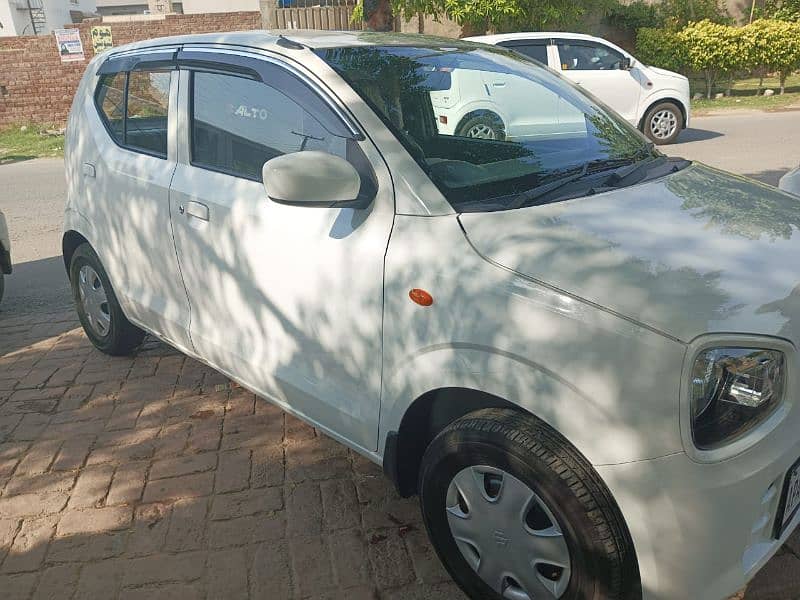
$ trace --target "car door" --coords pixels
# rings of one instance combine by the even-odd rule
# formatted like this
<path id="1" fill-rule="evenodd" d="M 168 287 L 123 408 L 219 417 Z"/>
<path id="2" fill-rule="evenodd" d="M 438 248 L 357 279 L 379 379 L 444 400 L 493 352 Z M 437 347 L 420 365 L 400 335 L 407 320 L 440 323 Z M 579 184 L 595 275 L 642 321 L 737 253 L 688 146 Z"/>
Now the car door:
<path id="1" fill-rule="evenodd" d="M 382 356 L 383 261 L 394 218 L 393 192 L 387 169 L 376 149 L 345 120 L 327 95 L 305 75 L 279 60 L 235 52 L 221 54 L 199 50 L 180 53 L 183 148 L 170 191 L 176 246 L 192 311 L 191 336 L 198 355 L 234 378 L 335 435 L 371 451 L 377 448 Z M 322 150 L 348 159 L 362 175 L 362 192 L 372 190 L 375 196 L 368 208 L 307 208 L 276 203 L 267 198 L 261 177 L 263 163 L 273 157 L 303 150 Z"/>
<path id="2" fill-rule="evenodd" d="M 100 68 L 97 88 L 86 111 L 92 133 L 86 137 L 81 169 L 89 221 L 94 224 L 96 233 L 93 243 L 111 279 L 126 316 L 182 349 L 189 349 L 189 304 L 181 278 L 170 223 L 169 188 L 176 164 L 177 149 L 176 124 L 178 77 L 174 61 L 176 50 L 129 54 L 108 60 Z"/>
<path id="3" fill-rule="evenodd" d="M 642 90 L 637 69 L 622 69 L 623 54 L 610 46 L 590 40 L 556 38 L 555 42 L 562 74 L 575 83 L 580 85 L 631 123 L 636 124 L 638 105 Z"/>

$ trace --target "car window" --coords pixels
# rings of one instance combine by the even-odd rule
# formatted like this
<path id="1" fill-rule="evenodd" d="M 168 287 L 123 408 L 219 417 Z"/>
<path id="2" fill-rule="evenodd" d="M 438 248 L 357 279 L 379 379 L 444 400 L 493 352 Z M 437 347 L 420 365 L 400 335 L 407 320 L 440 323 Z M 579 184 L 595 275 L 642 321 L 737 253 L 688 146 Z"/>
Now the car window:
<path id="1" fill-rule="evenodd" d="M 501 43 L 500 45 L 518 52 L 528 57 L 538 61 L 545 65 L 549 64 L 548 63 L 547 49 L 548 41 L 546 40 L 539 41 L 526 41 L 522 43 L 516 42 Z"/>
<path id="2" fill-rule="evenodd" d="M 562 70 L 615 70 L 620 69 L 623 55 L 619 52 L 605 45 L 590 41 L 574 40 L 557 40 L 556 44 L 558 48 Z"/>
<path id="3" fill-rule="evenodd" d="M 560 181 L 583 183 L 606 171 L 653 158 L 655 154 L 637 130 L 546 67 L 503 48 L 455 41 L 442 46 L 433 41 L 413 46 L 364 46 L 322 49 L 316 51 L 368 104 L 458 212 L 514 209 L 534 200 L 541 190 Z M 441 73 L 449 73 L 451 88 L 443 90 Z"/>
<path id="4" fill-rule="evenodd" d="M 97 100 L 101 116 L 113 138 L 120 144 L 124 143 L 123 135 L 125 130 L 123 125 L 125 108 L 124 103 L 126 72 L 119 72 L 102 76 L 98 87 Z"/>
<path id="5" fill-rule="evenodd" d="M 260 181 L 263 164 L 270 159 L 283 154 L 305 150 L 322 150 L 347 159 L 347 139 L 330 133 L 306 108 L 274 87 L 252 79 L 235 75 L 196 71 L 192 76 L 192 107 L 191 130 L 192 164 L 246 178 Z"/>
<path id="6" fill-rule="evenodd" d="M 130 71 L 128 85 L 127 110 L 125 128 L 125 145 L 161 156 L 167 156 L 168 115 L 170 76 L 170 71 L 137 71 Z"/>
<path id="7" fill-rule="evenodd" d="M 100 115 L 113 139 L 120 145 L 134 150 L 141 151 L 163 158 L 167 158 L 169 92 L 171 72 L 163 70 L 138 70 L 131 72 L 119 72 L 103 75 L 98 85 L 96 100 Z"/>

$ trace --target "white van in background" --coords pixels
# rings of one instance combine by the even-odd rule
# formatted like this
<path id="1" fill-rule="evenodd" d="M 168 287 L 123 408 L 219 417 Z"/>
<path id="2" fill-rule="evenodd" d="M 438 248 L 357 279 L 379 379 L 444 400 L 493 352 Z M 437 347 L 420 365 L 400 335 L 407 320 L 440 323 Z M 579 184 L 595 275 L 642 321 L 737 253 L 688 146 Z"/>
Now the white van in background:
<path id="1" fill-rule="evenodd" d="M 682 75 L 658 68 L 646 66 L 619 47 L 603 39 L 581 34 L 557 32 L 522 32 L 465 38 L 473 41 L 506 47 L 543 63 L 584 88 L 639 129 L 656 144 L 668 144 L 674 142 L 682 129 L 688 127 L 690 114 L 690 93 L 688 79 Z M 469 84 L 469 93 L 462 87 L 462 95 L 482 99 L 487 106 L 475 109 L 473 103 L 449 106 L 446 118 L 456 135 L 501 137 L 516 135 L 505 115 L 499 115 L 488 106 L 494 93 L 502 93 L 503 82 L 476 82 L 465 76 L 453 77 L 461 85 Z"/>

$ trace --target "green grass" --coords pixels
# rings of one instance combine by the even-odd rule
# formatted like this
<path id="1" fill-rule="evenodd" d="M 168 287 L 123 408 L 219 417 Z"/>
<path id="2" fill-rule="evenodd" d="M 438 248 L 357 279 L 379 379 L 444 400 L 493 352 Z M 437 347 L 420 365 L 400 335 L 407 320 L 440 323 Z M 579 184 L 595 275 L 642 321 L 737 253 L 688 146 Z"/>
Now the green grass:
<path id="1" fill-rule="evenodd" d="M 761 89 L 771 89 L 775 92 L 775 96 L 767 97 L 758 95 L 759 87 L 759 77 L 754 77 L 736 80 L 731 90 L 731 96 L 718 99 L 710 99 L 692 100 L 692 108 L 702 112 L 720 109 L 740 108 L 761 109 L 768 110 L 773 108 L 778 109 L 794 105 L 800 106 L 800 72 L 787 77 L 785 94 L 779 95 L 780 85 L 777 77 L 765 77 Z M 705 94 L 705 82 L 700 78 L 690 78 L 692 94 L 701 93 Z M 714 88 L 714 93 L 727 92 L 727 81 L 722 81 Z"/>
<path id="2" fill-rule="evenodd" d="M 770 97 L 760 96 L 734 96 L 711 100 L 703 99 L 691 101 L 692 106 L 692 110 L 698 113 L 727 109 L 756 109 L 765 110 L 786 108 L 790 106 L 800 108 L 800 93 L 787 93 L 783 95 L 775 95 Z"/>
<path id="3" fill-rule="evenodd" d="M 22 126 L 17 126 L 0 129 L 0 164 L 41 157 L 57 157 L 63 155 L 64 139 L 63 133 L 55 135 L 45 133 L 46 127 L 28 125 L 23 132 Z"/>

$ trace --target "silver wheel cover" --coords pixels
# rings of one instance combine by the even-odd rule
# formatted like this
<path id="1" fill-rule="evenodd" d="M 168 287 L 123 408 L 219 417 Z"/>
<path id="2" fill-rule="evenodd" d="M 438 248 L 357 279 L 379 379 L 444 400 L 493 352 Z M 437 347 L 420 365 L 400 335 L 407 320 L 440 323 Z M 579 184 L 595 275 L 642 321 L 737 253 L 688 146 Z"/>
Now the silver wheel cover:
<path id="1" fill-rule="evenodd" d="M 478 465 L 465 468 L 455 475 L 448 487 L 446 502 L 447 519 L 453 537 L 462 555 L 482 580 L 504 598 L 512 600 L 534 600 L 561 598 L 569 584 L 571 569 L 570 553 L 565 538 L 552 511 L 540 497 L 522 481 L 500 469 L 488 466 Z"/>
<path id="2" fill-rule="evenodd" d="M 78 286 L 80 301 L 88 323 L 94 334 L 102 338 L 109 334 L 111 327 L 111 316 L 106 293 L 99 277 L 95 270 L 90 265 L 83 265 L 79 271 Z"/>
<path id="3" fill-rule="evenodd" d="M 496 139 L 497 137 L 495 130 L 490 125 L 483 123 L 477 123 L 468 129 L 466 133 L 466 137 L 485 139 Z"/>
<path id="4" fill-rule="evenodd" d="M 662 109 L 653 114 L 650 120 L 650 130 L 653 136 L 658 139 L 668 139 L 674 134 L 678 127 L 678 118 L 674 111 L 669 109 Z"/>

